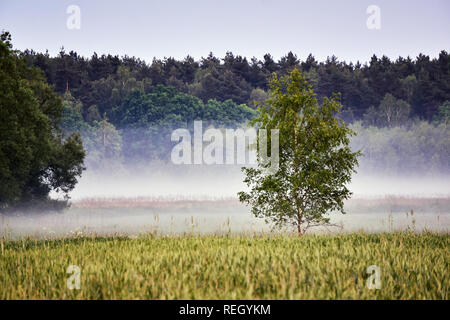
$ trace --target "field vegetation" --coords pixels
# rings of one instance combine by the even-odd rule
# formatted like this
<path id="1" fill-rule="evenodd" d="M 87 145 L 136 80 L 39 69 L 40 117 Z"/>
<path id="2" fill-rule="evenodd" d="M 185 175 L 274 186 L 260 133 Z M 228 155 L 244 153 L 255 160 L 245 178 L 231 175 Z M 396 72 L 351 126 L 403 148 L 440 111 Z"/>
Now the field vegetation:
<path id="1" fill-rule="evenodd" d="M 448 299 L 449 283 L 449 234 L 426 233 L 418 234 L 404 232 L 398 233 L 365 234 L 361 233 L 330 236 L 317 235 L 295 236 L 244 235 L 236 236 L 181 236 L 161 237 L 150 234 L 138 237 L 76 237 L 53 240 L 41 240 L 25 239 L 18 241 L 1 240 L 0 271 L 0 299 Z M 381 288 L 369 290 L 367 286 L 367 268 L 373 264 L 380 268 Z M 69 290 L 67 284 L 69 264 L 80 267 L 80 289 Z"/>

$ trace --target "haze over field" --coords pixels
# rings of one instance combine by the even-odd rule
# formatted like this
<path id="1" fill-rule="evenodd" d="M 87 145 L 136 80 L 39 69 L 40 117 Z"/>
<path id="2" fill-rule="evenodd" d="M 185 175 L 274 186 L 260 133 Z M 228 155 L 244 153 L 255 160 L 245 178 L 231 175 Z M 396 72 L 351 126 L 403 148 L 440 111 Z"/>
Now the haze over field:
<path id="1" fill-rule="evenodd" d="M 242 179 L 242 174 L 239 168 L 227 168 L 224 173 L 220 168 L 188 168 L 184 169 L 182 165 L 180 168 L 164 171 L 149 170 L 150 172 L 139 171 L 139 174 L 127 173 L 98 173 L 87 171 L 71 194 L 72 200 L 76 202 L 84 198 L 111 197 L 137 197 L 160 196 L 167 197 L 178 196 L 186 198 L 205 198 L 236 197 L 237 193 L 245 188 Z M 350 187 L 355 197 L 382 197 L 390 195 L 397 196 L 424 197 L 450 196 L 450 176 L 442 175 L 426 175 L 418 172 L 410 175 L 394 176 L 389 174 L 363 173 L 355 174 Z"/>
<path id="2" fill-rule="evenodd" d="M 50 237 L 81 234 L 116 234 L 137 235 L 141 233 L 154 232 L 161 234 L 177 234 L 192 233 L 196 234 L 257 233 L 270 231 L 271 227 L 250 214 L 249 209 L 237 201 L 236 193 L 245 189 L 239 167 L 214 166 L 186 166 L 180 165 L 158 170 L 154 167 L 146 171 L 141 169 L 131 173 L 121 172 L 101 173 L 87 170 L 72 194 L 72 207 L 61 213 L 51 213 L 32 216 L 8 217 L 4 218 L 0 233 L 14 237 L 22 237 L 26 235 L 37 237 Z M 345 205 L 348 214 L 331 213 L 332 221 L 340 226 L 327 229 L 319 228 L 311 232 L 346 232 L 362 230 L 373 232 L 401 230 L 429 230 L 448 232 L 450 225 L 450 178 L 444 176 L 410 175 L 412 176 L 370 175 L 360 173 L 355 175 L 350 188 L 355 194 Z"/>
<path id="3" fill-rule="evenodd" d="M 211 234 L 269 232 L 272 226 L 250 215 L 250 209 L 237 201 L 237 193 L 245 189 L 240 165 L 173 165 L 171 161 L 129 162 L 106 162 L 105 167 L 97 166 L 88 149 L 87 163 L 88 167 L 71 194 L 71 207 L 63 212 L 4 218 L 0 233 L 14 237 L 32 236 L 39 237 L 50 237 L 81 234 L 116 234 L 137 235 L 141 233 L 154 232 L 161 234 L 181 234 L 186 233 Z M 348 214 L 331 213 L 332 222 L 338 224 L 338 228 L 317 228 L 311 232 L 347 232 L 361 230 L 372 232 L 399 230 L 429 230 L 448 232 L 450 225 L 450 176 L 444 169 L 439 172 L 427 170 L 425 165 L 417 170 L 402 170 L 402 164 L 412 164 L 405 156 L 382 150 L 396 150 L 395 146 L 383 144 L 383 148 L 373 160 L 364 155 L 350 185 L 353 196 L 345 205 Z M 382 153 L 400 165 L 389 171 Z M 165 150 L 169 153 L 176 143 L 166 142 Z M 367 146 L 369 141 L 359 141 L 358 146 Z M 135 159 L 143 159 L 143 155 L 134 154 Z M 58 194 L 52 193 L 53 198 L 58 198 Z"/>

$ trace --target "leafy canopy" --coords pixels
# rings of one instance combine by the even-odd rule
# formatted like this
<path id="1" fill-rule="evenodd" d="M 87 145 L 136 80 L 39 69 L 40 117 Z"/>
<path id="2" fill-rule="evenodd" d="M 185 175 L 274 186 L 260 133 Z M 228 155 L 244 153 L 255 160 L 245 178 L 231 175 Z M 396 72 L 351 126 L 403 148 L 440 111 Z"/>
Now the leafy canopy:
<path id="1" fill-rule="evenodd" d="M 0 210 L 16 207 L 20 205 L 46 201 L 51 190 L 60 191 L 65 195 L 73 189 L 83 169 L 84 151 L 82 145 L 81 138 L 75 134 L 65 138 L 59 128 L 63 107 L 61 99 L 45 81 L 42 72 L 35 68 L 27 68 L 24 61 L 18 52 L 12 50 L 11 39 L 9 33 L 3 33 L 0 40 Z"/>
<path id="2" fill-rule="evenodd" d="M 352 152 L 349 146 L 350 136 L 354 134 L 343 121 L 336 117 L 342 107 L 338 99 L 338 95 L 334 95 L 330 98 L 324 98 L 320 106 L 317 100 L 315 94 L 303 75 L 296 68 L 288 75 L 279 79 L 275 73 L 270 82 L 270 97 L 264 104 L 259 106 L 260 115 L 253 121 L 259 128 L 268 130 L 279 129 L 279 168 L 275 173 L 268 171 L 269 165 L 259 153 L 257 167 L 242 168 L 246 176 L 244 181 L 249 188 L 249 192 L 239 192 L 240 201 L 252 206 L 253 215 L 262 217 L 280 227 L 289 224 L 295 226 L 299 234 L 303 234 L 306 229 L 313 226 L 330 223 L 326 214 L 333 209 L 344 213 L 343 200 L 349 198 L 351 194 L 346 185 L 350 182 L 352 173 L 358 162 L 359 152 Z"/>

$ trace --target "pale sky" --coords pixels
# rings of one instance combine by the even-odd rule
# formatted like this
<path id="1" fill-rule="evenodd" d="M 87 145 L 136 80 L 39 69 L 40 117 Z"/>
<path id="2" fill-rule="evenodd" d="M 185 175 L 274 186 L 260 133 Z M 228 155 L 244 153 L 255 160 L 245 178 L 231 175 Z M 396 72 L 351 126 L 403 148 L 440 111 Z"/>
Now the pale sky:
<path id="1" fill-rule="evenodd" d="M 250 58 L 254 56 L 260 59 L 268 52 L 277 59 L 291 51 L 304 60 L 310 52 L 321 61 L 334 54 L 341 60 L 366 62 L 374 54 L 380 56 L 384 54 L 394 59 L 401 55 L 415 58 L 420 52 L 435 57 L 443 50 L 450 51 L 450 0 L 417 1 L 413 0 L 311 0 L 307 1 L 277 0 L 229 0 L 225 1 L 203 0 L 180 1 L 168 0 L 113 0 L 42 0 L 38 1 L 14 0 L 0 0 L 0 29 L 7 30 L 12 33 L 14 47 L 21 50 L 28 48 L 44 53 L 47 48 L 52 56 L 57 54 L 63 45 L 67 51 L 73 50 L 84 56 L 91 56 L 93 52 L 135 56 L 150 62 L 154 57 L 161 58 L 168 57 L 183 58 L 188 54 L 198 59 L 212 51 L 217 57 L 223 57 L 227 51 Z M 366 22 L 370 15 L 365 12 L 371 4 L 380 7 L 380 30 L 368 29 Z M 77 5 L 80 9 L 80 29 L 71 30 L 66 26 L 69 16 L 66 12 L 69 5 Z"/>

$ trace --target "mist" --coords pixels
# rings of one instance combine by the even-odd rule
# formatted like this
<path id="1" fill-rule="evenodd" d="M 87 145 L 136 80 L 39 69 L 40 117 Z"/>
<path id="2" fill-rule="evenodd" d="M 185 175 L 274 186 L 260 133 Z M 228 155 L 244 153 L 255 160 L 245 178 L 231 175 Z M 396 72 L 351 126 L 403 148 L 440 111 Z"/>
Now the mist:
<path id="1" fill-rule="evenodd" d="M 88 144 L 86 163 L 87 169 L 70 195 L 70 207 L 61 212 L 48 212 L 37 214 L 21 214 L 2 216 L 1 220 L 0 235 L 13 238 L 28 236 L 40 238 L 87 235 L 112 235 L 135 236 L 148 233 L 162 235 L 201 234 L 231 234 L 278 232 L 288 232 L 289 229 L 275 230 L 262 219 L 253 216 L 249 208 L 240 203 L 237 198 L 237 192 L 246 190 L 240 165 L 172 164 L 169 158 L 170 151 L 176 143 L 170 141 L 170 130 L 165 130 L 163 135 L 149 135 L 142 142 L 128 139 L 144 136 L 132 131 L 121 132 L 127 145 L 153 146 L 153 150 L 158 150 L 162 158 L 148 160 L 149 151 L 126 147 L 122 153 L 108 156 L 99 153 L 98 148 Z M 309 232 L 348 232 L 362 230 L 369 232 L 379 232 L 401 230 L 448 232 L 450 224 L 450 175 L 445 151 L 433 151 L 433 146 L 427 145 L 427 150 L 420 150 L 419 140 L 410 134 L 411 129 L 389 129 L 363 128 L 356 123 L 357 136 L 352 139 L 352 149 L 363 151 L 364 155 L 359 160 L 359 166 L 348 187 L 353 193 L 353 197 L 345 202 L 346 215 L 335 212 L 330 213 L 331 221 L 339 227 L 313 229 Z M 428 135 L 440 135 L 439 129 L 428 129 Z M 52 197 L 57 199 L 62 196 L 53 192 Z M 407 153 L 407 149 L 412 149 L 415 154 Z"/>
<path id="2" fill-rule="evenodd" d="M 0 232 L 1 236 L 20 238 L 27 236 L 35 238 L 72 237 L 87 235 L 110 235 L 135 236 L 146 234 L 164 235 L 203 234 L 252 234 L 272 232 L 288 232 L 289 230 L 275 230 L 262 219 L 253 216 L 249 208 L 238 202 L 236 193 L 245 189 L 239 166 L 183 166 L 164 168 L 153 167 L 146 171 L 141 168 L 131 171 L 114 172 L 106 173 L 87 170 L 71 194 L 71 206 L 62 212 L 53 212 L 2 217 Z M 363 230 L 367 232 L 382 232 L 403 230 L 448 232 L 450 221 L 450 180 L 448 176 L 395 176 L 366 174 L 362 172 L 355 174 L 349 187 L 353 193 L 353 197 L 345 203 L 346 214 L 330 213 L 331 221 L 341 227 L 311 229 L 313 233 L 327 232 L 332 233 L 349 232 Z"/>

